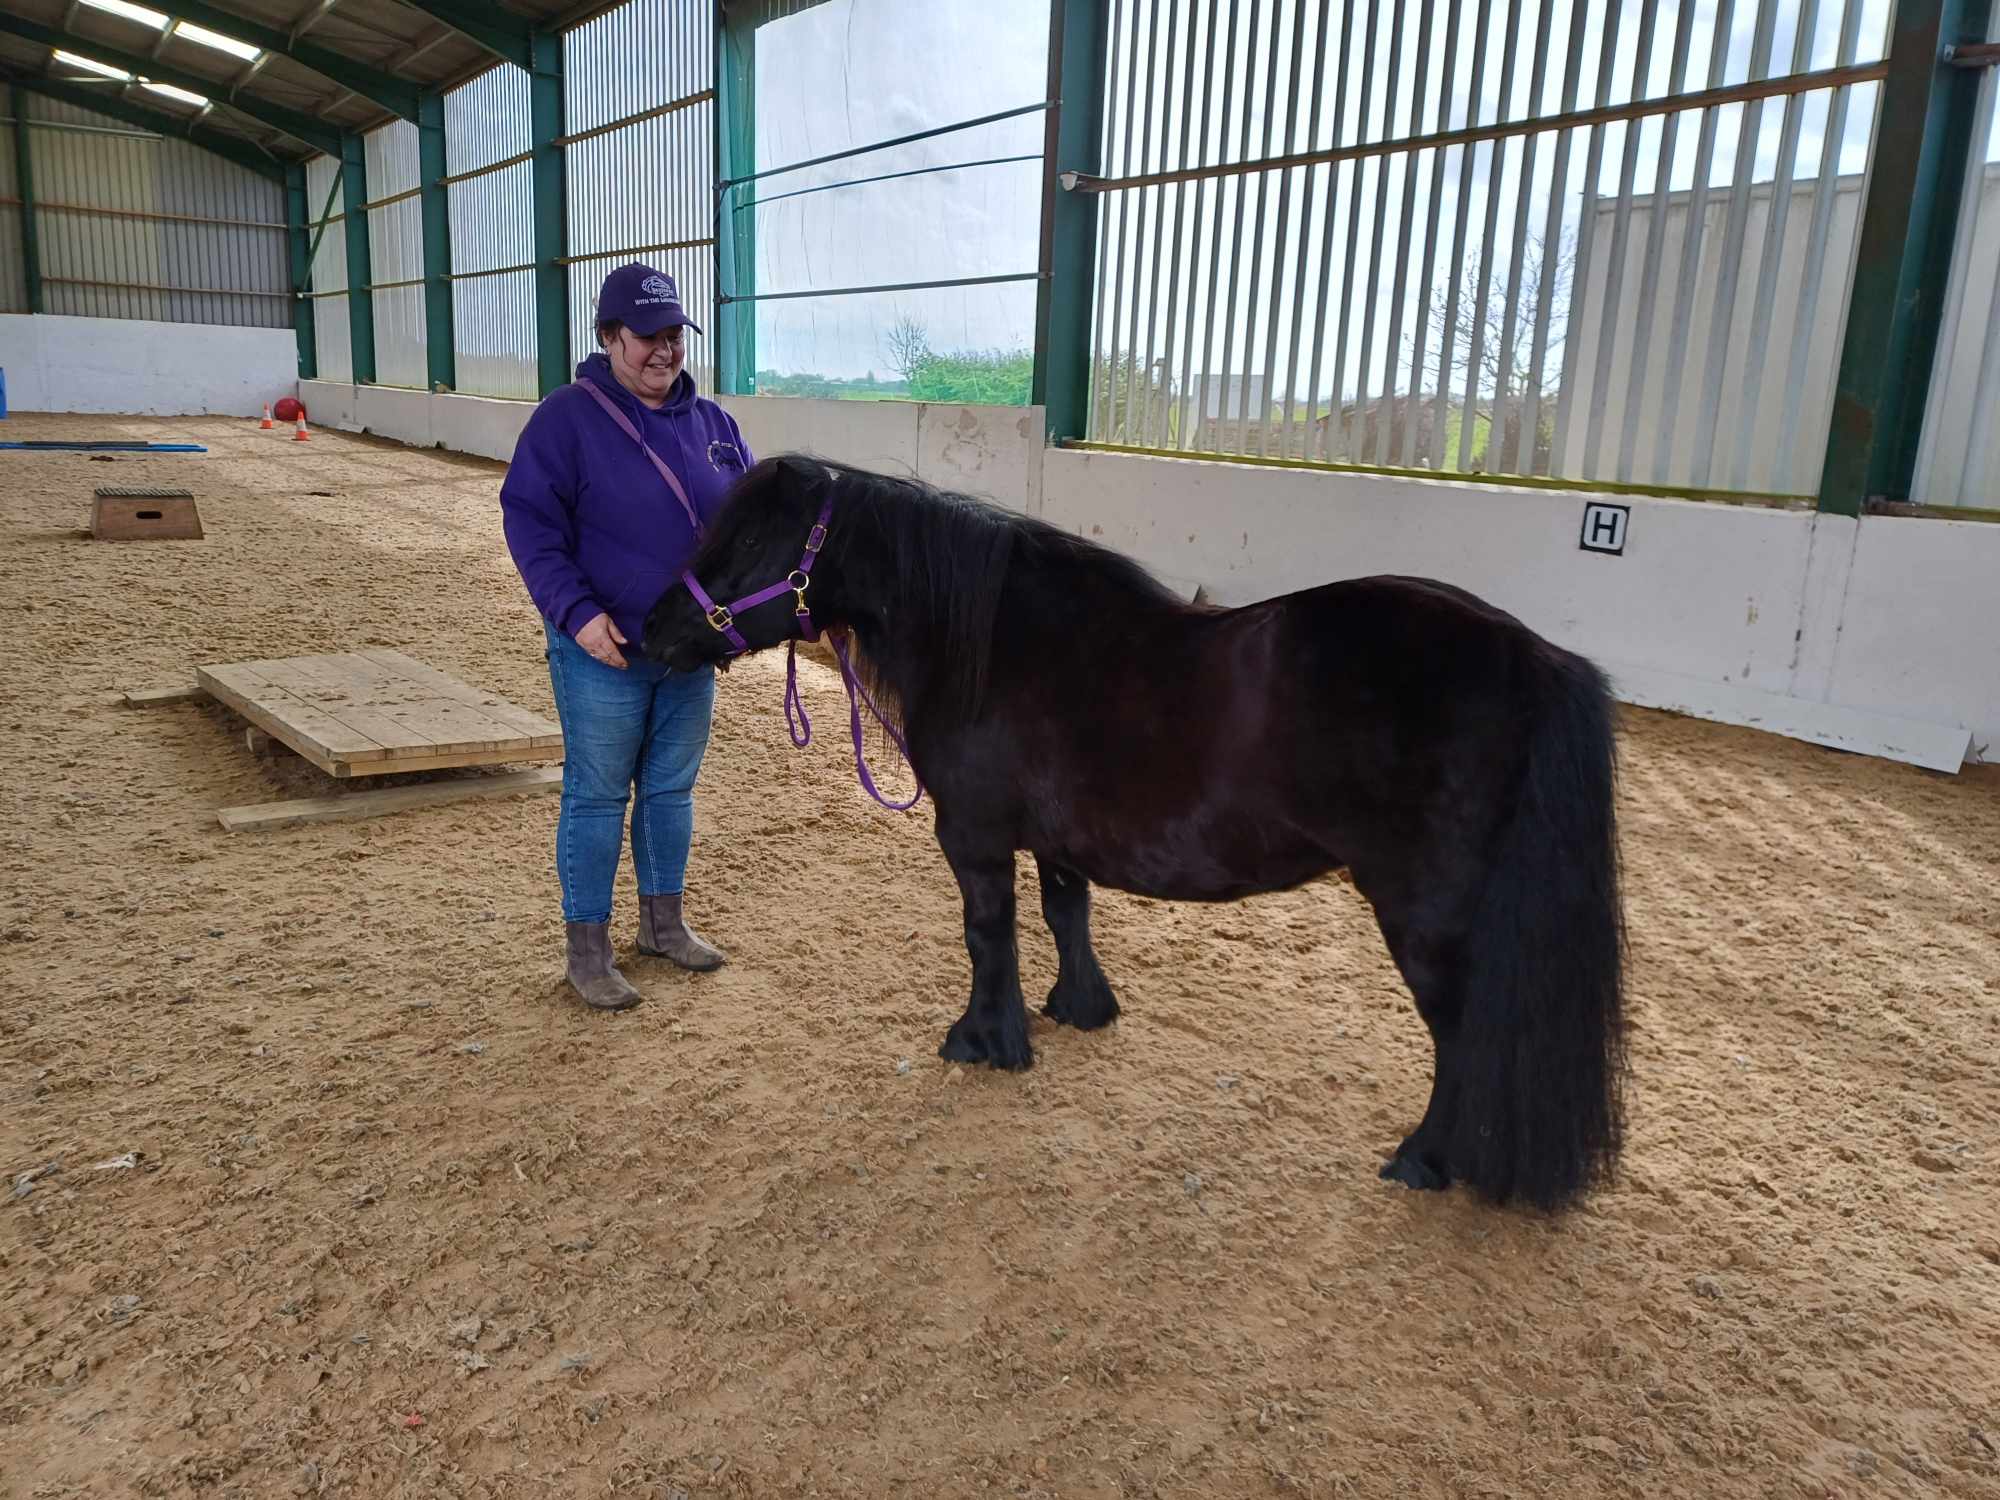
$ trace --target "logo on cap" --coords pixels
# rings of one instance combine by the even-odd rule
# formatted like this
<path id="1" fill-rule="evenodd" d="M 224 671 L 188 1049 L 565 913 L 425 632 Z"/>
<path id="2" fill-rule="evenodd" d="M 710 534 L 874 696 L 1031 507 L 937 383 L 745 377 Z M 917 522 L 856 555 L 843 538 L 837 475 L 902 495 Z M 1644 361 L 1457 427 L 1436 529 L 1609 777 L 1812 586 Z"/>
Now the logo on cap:
<path id="1" fill-rule="evenodd" d="M 656 275 L 646 277 L 641 284 L 641 289 L 653 298 L 674 301 L 678 300 L 677 291 L 671 278 Z"/>

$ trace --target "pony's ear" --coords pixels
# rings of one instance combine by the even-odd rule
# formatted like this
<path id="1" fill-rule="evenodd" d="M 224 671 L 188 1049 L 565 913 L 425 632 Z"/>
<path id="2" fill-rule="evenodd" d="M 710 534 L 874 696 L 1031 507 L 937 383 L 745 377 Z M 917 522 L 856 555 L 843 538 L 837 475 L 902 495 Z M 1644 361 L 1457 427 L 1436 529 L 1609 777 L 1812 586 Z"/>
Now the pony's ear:
<path id="1" fill-rule="evenodd" d="M 818 499 L 826 487 L 837 478 L 836 471 L 821 461 L 808 455 L 789 453 L 778 457 L 777 469 L 791 492 L 810 501 Z"/>
<path id="2" fill-rule="evenodd" d="M 777 468 L 786 479 L 802 488 L 811 489 L 824 482 L 829 473 L 823 464 L 800 454 L 786 453 L 777 459 Z"/>

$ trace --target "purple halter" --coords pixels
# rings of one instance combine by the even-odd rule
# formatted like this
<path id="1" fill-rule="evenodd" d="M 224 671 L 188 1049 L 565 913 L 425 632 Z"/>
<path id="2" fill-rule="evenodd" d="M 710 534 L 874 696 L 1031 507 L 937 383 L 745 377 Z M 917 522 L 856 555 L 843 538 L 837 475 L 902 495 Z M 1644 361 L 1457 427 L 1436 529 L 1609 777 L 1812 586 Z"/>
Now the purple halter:
<path id="1" fill-rule="evenodd" d="M 820 633 L 812 620 L 807 599 L 811 570 L 826 541 L 834 499 L 830 493 L 808 535 L 800 564 L 782 580 L 725 605 L 716 604 L 690 568 L 681 577 L 707 618 L 709 625 L 728 640 L 735 656 L 751 649 L 733 623 L 736 615 L 790 592 L 797 598 L 794 610 L 801 634 L 788 642 L 784 706 L 789 737 L 797 749 L 811 744 L 811 725 L 797 684 L 796 647 L 798 639 L 817 641 Z M 852 667 L 844 640 L 836 635 L 832 642 L 850 702 L 851 731 L 858 777 L 865 791 L 885 809 L 908 810 L 923 796 L 921 781 L 908 801 L 892 802 L 881 793 L 868 770 L 863 751 L 860 706 L 863 701 L 894 742 L 907 764 L 911 758 L 904 737 L 882 712 Z"/>
<path id="2" fill-rule="evenodd" d="M 819 633 L 812 622 L 806 596 L 811 570 L 825 541 L 834 501 L 830 493 L 810 530 L 800 564 L 782 580 L 723 606 L 713 600 L 690 569 L 684 570 L 680 577 L 704 612 L 711 627 L 724 635 L 733 648 L 732 654 L 742 654 L 751 649 L 733 624 L 734 616 L 790 592 L 796 595 L 795 616 L 799 619 L 802 638 L 816 642 Z"/>

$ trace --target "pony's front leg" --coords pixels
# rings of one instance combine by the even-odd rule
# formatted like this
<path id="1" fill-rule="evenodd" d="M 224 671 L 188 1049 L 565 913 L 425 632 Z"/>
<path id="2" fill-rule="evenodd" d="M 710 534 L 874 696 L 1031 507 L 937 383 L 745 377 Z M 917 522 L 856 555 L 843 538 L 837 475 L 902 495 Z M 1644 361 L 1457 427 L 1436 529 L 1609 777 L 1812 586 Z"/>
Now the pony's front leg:
<path id="1" fill-rule="evenodd" d="M 1013 850 L 1005 844 L 951 837 L 941 815 L 938 839 L 959 883 L 964 901 L 966 943 L 973 968 L 972 992 L 966 1011 L 949 1029 L 938 1054 L 946 1060 L 969 1063 L 986 1062 L 997 1068 L 1024 1069 L 1033 1064 L 1033 1052 L 1028 1040 L 1026 1010 L 1020 985 L 1016 941 L 1016 905 Z"/>
<path id="2" fill-rule="evenodd" d="M 1055 1021 L 1085 1030 L 1103 1027 L 1119 1015 L 1118 1003 L 1093 951 L 1090 936 L 1090 898 L 1088 882 L 1079 874 L 1037 855 L 1043 914 L 1055 941 L 1059 960 L 1059 974 L 1042 1011 Z"/>

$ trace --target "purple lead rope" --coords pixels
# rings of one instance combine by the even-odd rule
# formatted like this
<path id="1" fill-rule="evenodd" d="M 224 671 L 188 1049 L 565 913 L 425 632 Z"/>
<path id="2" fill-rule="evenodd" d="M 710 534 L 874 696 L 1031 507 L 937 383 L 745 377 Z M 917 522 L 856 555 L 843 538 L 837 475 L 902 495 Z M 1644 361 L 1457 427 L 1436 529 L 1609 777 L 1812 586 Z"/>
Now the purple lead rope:
<path id="1" fill-rule="evenodd" d="M 796 667 L 796 639 L 788 643 L 787 675 L 784 703 L 788 732 L 795 748 L 805 749 L 811 743 L 811 727 L 798 686 Z"/>
<path id="2" fill-rule="evenodd" d="M 859 699 L 865 702 L 877 721 L 889 736 L 907 764 L 914 768 L 905 739 L 893 723 L 884 715 L 852 668 L 843 636 L 835 635 L 832 642 L 849 696 L 852 738 L 858 776 L 865 790 L 885 809 L 900 811 L 911 809 L 924 794 L 921 779 L 917 779 L 915 791 L 907 801 L 893 802 L 884 797 L 875 784 L 867 766 L 863 749 Z"/>
<path id="3" fill-rule="evenodd" d="M 912 764 L 905 739 L 890 719 L 883 713 L 854 670 L 842 635 L 830 632 L 830 639 L 839 664 L 850 705 L 851 734 L 858 777 L 863 789 L 885 809 L 897 811 L 911 810 L 924 794 L 920 778 L 912 796 L 907 801 L 893 802 L 883 795 L 873 779 L 865 760 L 860 709 L 863 702 L 890 738 L 907 764 Z M 787 677 L 784 701 L 788 731 L 795 748 L 806 748 L 811 742 L 811 725 L 797 684 L 796 640 L 788 643 Z"/>

